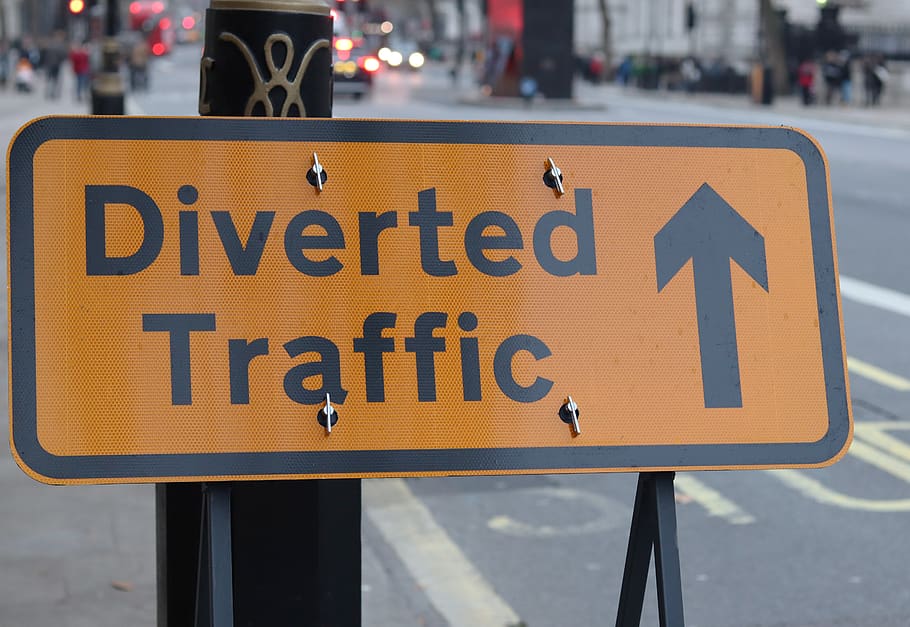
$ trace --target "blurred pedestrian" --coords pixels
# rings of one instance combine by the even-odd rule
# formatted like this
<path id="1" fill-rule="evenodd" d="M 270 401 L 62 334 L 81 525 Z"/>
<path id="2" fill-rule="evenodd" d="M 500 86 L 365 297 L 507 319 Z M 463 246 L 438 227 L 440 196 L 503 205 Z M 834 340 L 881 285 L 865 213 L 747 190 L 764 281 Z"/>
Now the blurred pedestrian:
<path id="1" fill-rule="evenodd" d="M 616 78 L 618 83 L 623 86 L 627 86 L 628 85 L 633 72 L 633 62 L 632 57 L 627 55 L 618 66 L 616 73 Z"/>
<path id="2" fill-rule="evenodd" d="M 843 73 L 838 54 L 833 50 L 826 53 L 822 66 L 822 74 L 825 84 L 825 104 L 830 105 L 833 103 L 835 96 L 839 94 L 843 77 Z"/>
<path id="3" fill-rule="evenodd" d="M 687 57 L 680 63 L 680 71 L 685 91 L 693 94 L 697 90 L 702 77 L 702 73 L 697 60 L 692 57 Z"/>
<path id="4" fill-rule="evenodd" d="M 588 62 L 588 66 L 587 70 L 591 81 L 594 84 L 600 84 L 605 76 L 605 56 L 602 51 L 597 51 L 593 52 Z"/>
<path id="5" fill-rule="evenodd" d="M 25 34 L 15 43 L 15 48 L 19 58 L 26 58 L 33 70 L 38 67 L 40 60 L 40 51 L 36 45 L 31 35 Z"/>
<path id="6" fill-rule="evenodd" d="M 60 89 L 60 70 L 67 57 L 65 38 L 63 31 L 56 31 L 44 54 L 44 65 L 46 76 L 46 85 L 45 96 L 50 99 L 55 99 L 59 97 Z"/>
<path id="7" fill-rule="evenodd" d="M 33 90 L 34 74 L 34 69 L 31 62 L 27 56 L 22 56 L 17 60 L 15 74 L 15 78 L 16 90 L 21 93 L 29 93 Z"/>
<path id="8" fill-rule="evenodd" d="M 864 63 L 864 76 L 865 102 L 866 106 L 876 106 L 880 104 L 881 94 L 889 78 L 889 74 L 884 64 L 884 59 L 878 55 L 874 57 L 867 57 Z"/>
<path id="9" fill-rule="evenodd" d="M 850 104 L 852 97 L 852 70 L 850 60 L 850 55 L 848 51 L 844 50 L 840 54 L 838 59 L 841 71 L 840 90 L 841 104 L 846 105 Z"/>
<path id="10" fill-rule="evenodd" d="M 7 86 L 9 77 L 9 47 L 7 42 L 4 40 L 0 42 L 0 89 L 5 90 Z"/>
<path id="11" fill-rule="evenodd" d="M 149 50 L 148 44 L 145 38 L 141 36 L 136 39 L 131 48 L 129 55 L 129 62 L 130 86 L 133 91 L 144 91 L 148 89 L 148 72 Z"/>
<path id="12" fill-rule="evenodd" d="M 81 44 L 74 44 L 70 52 L 70 60 L 73 72 L 76 78 L 75 95 L 77 101 L 82 101 L 88 92 L 90 77 L 90 69 L 89 54 L 86 41 Z"/>
<path id="13" fill-rule="evenodd" d="M 810 106 L 814 100 L 814 84 L 816 68 L 815 64 L 812 60 L 807 58 L 801 62 L 798 68 L 798 82 L 801 92 L 803 106 Z"/>

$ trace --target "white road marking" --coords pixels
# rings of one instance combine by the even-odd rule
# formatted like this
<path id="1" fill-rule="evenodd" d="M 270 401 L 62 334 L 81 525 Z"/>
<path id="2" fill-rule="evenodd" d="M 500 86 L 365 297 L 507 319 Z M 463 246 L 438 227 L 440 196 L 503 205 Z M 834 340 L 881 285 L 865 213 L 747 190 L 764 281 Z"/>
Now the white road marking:
<path id="1" fill-rule="evenodd" d="M 892 289 L 879 286 L 851 277 L 840 275 L 840 282 L 841 295 L 845 299 L 901 315 L 910 317 L 910 295 Z M 899 375 L 887 371 L 879 367 L 850 356 L 848 356 L 848 368 L 852 374 L 870 379 L 882 385 L 901 391 L 910 391 L 910 380 Z"/>
<path id="2" fill-rule="evenodd" d="M 891 312 L 910 317 L 910 295 L 891 289 L 882 287 L 857 279 L 841 275 L 840 280 L 841 296 L 852 301 L 876 307 Z"/>
<path id="3" fill-rule="evenodd" d="M 675 486 L 678 491 L 687 496 L 704 508 L 710 516 L 719 517 L 734 525 L 744 525 L 754 523 L 756 519 L 750 514 L 741 509 L 738 505 L 717 491 L 711 488 L 690 474 L 678 473 L 675 478 Z"/>
<path id="4" fill-rule="evenodd" d="M 410 490 L 403 479 L 365 480 L 363 485 L 365 513 L 396 552 L 419 586 L 439 613 L 452 627 L 474 627 L 478 626 L 503 627 L 521 624 L 520 619 L 511 607 L 502 599 L 435 520 L 430 512 Z"/>

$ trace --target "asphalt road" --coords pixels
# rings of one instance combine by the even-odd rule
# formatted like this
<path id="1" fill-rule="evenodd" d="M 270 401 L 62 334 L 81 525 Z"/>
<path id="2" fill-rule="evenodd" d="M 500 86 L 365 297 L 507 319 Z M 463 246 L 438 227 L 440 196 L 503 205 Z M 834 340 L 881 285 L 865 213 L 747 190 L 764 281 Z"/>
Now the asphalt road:
<path id="1" fill-rule="evenodd" d="M 900 123 L 860 124 L 796 112 L 791 116 L 750 108 L 588 89 L 585 98 L 610 98 L 604 110 L 531 110 L 458 105 L 447 93 L 440 73 L 430 69 L 423 75 L 405 73 L 384 77 L 372 98 L 361 102 L 336 100 L 335 117 L 382 117 L 444 119 L 543 119 L 799 125 L 814 135 L 825 149 L 830 165 L 844 301 L 844 312 L 857 442 L 843 461 L 826 470 L 687 473 L 677 478 L 679 541 L 687 622 L 691 627 L 894 626 L 910 624 L 910 544 L 903 539 L 910 519 L 910 288 L 906 250 L 910 221 L 907 188 L 910 177 L 910 128 Z M 615 615 L 636 481 L 634 475 L 553 475 L 545 476 L 418 479 L 365 483 L 364 554 L 364 623 L 368 625 L 502 625 L 520 620 L 530 627 L 612 624 Z M 186 47 L 154 67 L 152 92 L 133 97 L 134 113 L 195 116 L 199 50 Z M 643 625 L 657 624 L 653 586 L 648 594 Z"/>

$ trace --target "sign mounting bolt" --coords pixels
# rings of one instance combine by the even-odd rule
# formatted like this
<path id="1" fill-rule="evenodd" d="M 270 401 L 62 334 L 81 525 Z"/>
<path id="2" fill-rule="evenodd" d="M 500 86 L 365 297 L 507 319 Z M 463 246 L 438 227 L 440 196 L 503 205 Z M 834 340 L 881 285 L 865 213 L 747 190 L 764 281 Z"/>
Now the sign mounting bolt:
<path id="1" fill-rule="evenodd" d="M 321 192 L 327 179 L 327 174 L 324 168 L 319 162 L 317 153 L 313 152 L 313 165 L 307 172 L 307 180 L 309 184 L 314 186 Z"/>
<path id="2" fill-rule="evenodd" d="M 332 427 L 337 423 L 339 417 L 337 412 L 331 404 L 330 394 L 326 392 L 325 405 L 318 413 L 317 416 L 318 423 L 323 426 L 326 430 L 327 435 L 330 435 L 332 431 Z"/>
<path id="3" fill-rule="evenodd" d="M 566 402 L 560 407 L 559 416 L 562 421 L 566 423 L 571 424 L 573 433 L 576 436 L 580 435 L 579 410 L 577 403 L 573 400 L 571 396 L 568 396 Z"/>
<path id="4" fill-rule="evenodd" d="M 547 161 L 549 166 L 549 168 L 544 175 L 543 179 L 545 184 L 549 187 L 555 189 L 560 196 L 565 194 L 563 183 L 563 175 L 560 169 L 556 165 L 553 159 L 548 157 Z"/>

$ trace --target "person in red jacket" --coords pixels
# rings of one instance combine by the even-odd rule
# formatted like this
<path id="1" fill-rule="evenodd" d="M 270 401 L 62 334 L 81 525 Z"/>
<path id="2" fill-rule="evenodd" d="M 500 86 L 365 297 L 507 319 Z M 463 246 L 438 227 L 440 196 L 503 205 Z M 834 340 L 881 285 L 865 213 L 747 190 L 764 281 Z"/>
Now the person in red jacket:
<path id="1" fill-rule="evenodd" d="M 798 83 L 800 87 L 802 96 L 802 101 L 805 106 L 812 105 L 814 98 L 814 94 L 813 90 L 816 66 L 810 59 L 806 59 L 798 66 Z"/>
<path id="2" fill-rule="evenodd" d="M 76 100 L 81 101 L 88 92 L 90 77 L 90 68 L 89 53 L 85 42 L 72 46 L 69 56 L 73 72 L 76 78 Z"/>

